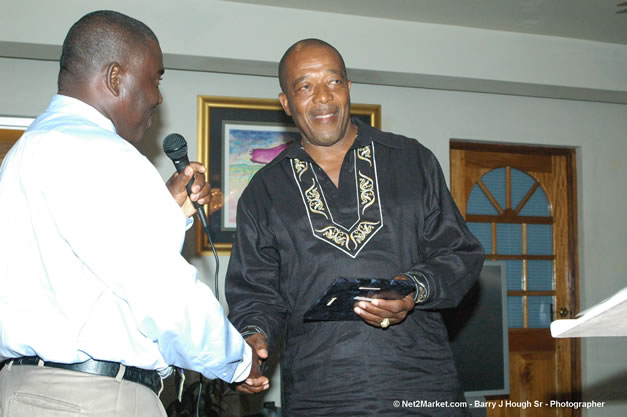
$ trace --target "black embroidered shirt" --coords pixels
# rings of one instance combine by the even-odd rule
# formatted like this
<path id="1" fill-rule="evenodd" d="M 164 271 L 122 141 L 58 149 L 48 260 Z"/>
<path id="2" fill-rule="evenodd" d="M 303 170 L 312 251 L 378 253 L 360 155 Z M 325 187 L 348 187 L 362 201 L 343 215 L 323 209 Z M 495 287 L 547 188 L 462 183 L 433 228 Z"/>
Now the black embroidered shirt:
<path id="1" fill-rule="evenodd" d="M 343 162 L 338 188 L 297 142 L 293 143 L 255 175 L 239 200 L 237 216 L 237 232 L 227 274 L 226 291 L 231 320 L 239 330 L 255 325 L 266 333 L 273 348 L 278 348 L 275 342 L 283 335 L 281 362 L 283 406 L 289 416 L 382 416 L 395 415 L 464 416 L 467 410 L 446 408 L 394 408 L 393 400 L 459 401 L 463 399 L 444 325 L 438 310 L 455 306 L 477 279 L 483 260 L 483 249 L 466 227 L 449 193 L 440 167 L 434 155 L 416 140 L 380 131 L 354 119 L 359 133 Z M 367 325 L 362 320 L 337 322 L 303 322 L 303 313 L 337 277 L 389 278 L 407 272 L 423 277 L 429 290 L 427 299 L 410 313 L 405 321 L 384 330 Z"/>

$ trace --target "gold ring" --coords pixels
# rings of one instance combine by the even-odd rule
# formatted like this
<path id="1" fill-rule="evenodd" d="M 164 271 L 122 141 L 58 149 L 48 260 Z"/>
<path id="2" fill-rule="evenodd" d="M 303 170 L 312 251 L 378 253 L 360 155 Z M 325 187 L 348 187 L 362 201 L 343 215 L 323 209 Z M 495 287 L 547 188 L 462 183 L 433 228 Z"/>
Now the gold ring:
<path id="1" fill-rule="evenodd" d="M 389 319 L 387 318 L 386 318 L 380 323 L 380 327 L 384 329 L 388 327 L 389 327 L 390 323 Z"/>

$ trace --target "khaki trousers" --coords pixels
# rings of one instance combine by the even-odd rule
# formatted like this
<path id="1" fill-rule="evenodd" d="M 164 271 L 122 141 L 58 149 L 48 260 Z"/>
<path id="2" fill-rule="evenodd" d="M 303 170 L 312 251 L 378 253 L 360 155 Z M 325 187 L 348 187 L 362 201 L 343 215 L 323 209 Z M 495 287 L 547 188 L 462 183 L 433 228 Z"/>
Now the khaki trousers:
<path id="1" fill-rule="evenodd" d="M 96 375 L 62 369 L 41 366 L 15 365 L 8 363 L 0 370 L 0 417 L 63 417 L 78 416 L 101 417 L 137 417 L 141 416 L 152 417 L 166 417 L 166 413 L 158 397 L 152 390 L 138 383 L 122 380 L 122 372 L 116 378 Z"/>

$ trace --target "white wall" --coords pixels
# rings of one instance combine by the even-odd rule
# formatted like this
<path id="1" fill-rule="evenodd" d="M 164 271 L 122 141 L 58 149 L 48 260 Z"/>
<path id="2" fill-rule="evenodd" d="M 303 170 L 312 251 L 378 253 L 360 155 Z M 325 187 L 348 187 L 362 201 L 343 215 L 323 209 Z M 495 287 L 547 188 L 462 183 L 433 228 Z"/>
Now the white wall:
<path id="1" fill-rule="evenodd" d="M 276 62 L 287 47 L 298 39 L 314 36 L 329 41 L 341 51 L 350 67 L 368 70 L 440 75 L 556 86 L 572 86 L 580 88 L 627 91 L 627 78 L 623 70 L 627 64 L 627 47 L 623 45 L 429 24 L 425 24 L 252 5 L 216 0 L 180 0 L 176 2 L 161 0 L 116 0 L 104 1 L 60 0 L 53 2 L 41 0 L 22 0 L 18 2 L 5 2 L 0 17 L 0 41 L 56 45 L 61 43 L 70 25 L 86 12 L 99 8 L 111 8 L 139 18 L 153 28 L 159 37 L 165 53 Z"/>
<path id="2" fill-rule="evenodd" d="M 152 26 L 167 53 L 259 60 L 276 62 L 286 47 L 302 37 L 314 36 L 329 40 L 341 49 L 350 68 L 432 74 L 627 91 L 627 55 L 625 46 L 542 37 L 424 25 L 233 4 L 219 1 L 185 1 L 176 3 L 177 12 L 164 2 L 82 2 L 78 0 L 52 3 L 26 0 L 3 6 L 0 22 L 0 41 L 60 45 L 70 24 L 93 7 L 112 8 L 129 13 Z M 627 105 L 386 86 L 353 84 L 352 102 L 382 104 L 382 128 L 417 138 L 434 151 L 447 175 L 449 170 L 448 140 L 454 138 L 578 147 L 580 291 L 583 310 L 627 285 L 626 236 L 623 219 L 627 209 Z M 196 150 L 196 98 L 197 94 L 275 98 L 278 90 L 276 78 L 168 70 L 161 85 L 165 100 L 156 122 L 140 147 L 154 162 L 165 179 L 173 169 L 159 149 L 164 135 L 176 131 L 187 137 L 193 156 Z M 600 338 L 582 340 L 582 376 L 584 399 L 607 402 L 604 408 L 584 411 L 584 416 L 627 416 L 627 397 L 624 392 L 627 378 L 627 338 Z M 44 109 L 55 88 L 58 62 L 0 58 L 0 115 L 35 116 Z M 195 256 L 190 246 L 185 250 L 210 286 L 213 280 L 213 260 Z M 269 399 L 278 401 L 277 380 Z M 229 258 L 221 257 L 222 276 Z M 196 10 L 190 14 L 181 4 Z"/>

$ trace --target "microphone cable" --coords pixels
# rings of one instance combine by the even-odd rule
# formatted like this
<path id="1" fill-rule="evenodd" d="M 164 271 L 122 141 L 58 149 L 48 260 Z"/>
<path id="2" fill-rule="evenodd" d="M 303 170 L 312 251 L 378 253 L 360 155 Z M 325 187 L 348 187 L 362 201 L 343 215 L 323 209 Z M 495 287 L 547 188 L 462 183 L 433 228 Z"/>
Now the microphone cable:
<path id="1" fill-rule="evenodd" d="M 203 211 L 201 216 L 200 211 L 205 209 L 201 206 L 194 202 L 197 208 L 197 216 L 201 222 L 201 226 L 207 237 L 215 259 L 215 274 L 214 278 L 215 282 L 215 296 L 217 301 L 219 302 L 219 259 L 210 231 L 209 226 Z M 203 377 L 202 373 L 199 373 L 199 381 L 198 396 L 196 404 L 196 417 L 200 417 L 200 405 L 203 386 Z M 194 180 L 193 177 L 188 185 L 189 190 Z"/>

